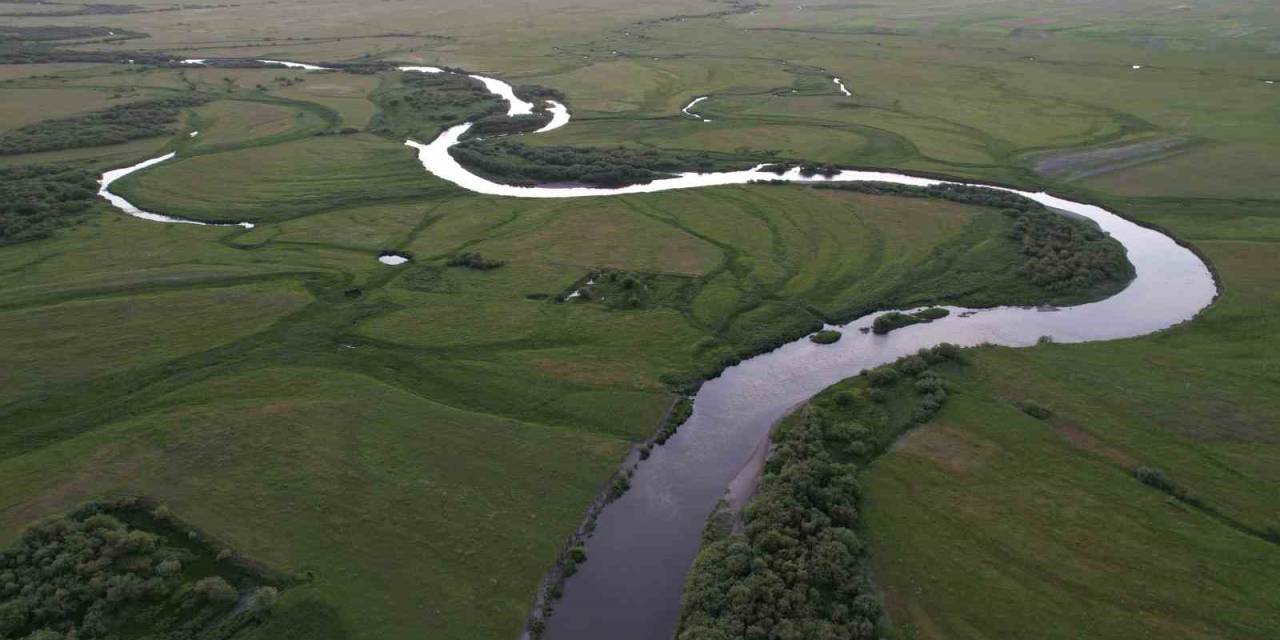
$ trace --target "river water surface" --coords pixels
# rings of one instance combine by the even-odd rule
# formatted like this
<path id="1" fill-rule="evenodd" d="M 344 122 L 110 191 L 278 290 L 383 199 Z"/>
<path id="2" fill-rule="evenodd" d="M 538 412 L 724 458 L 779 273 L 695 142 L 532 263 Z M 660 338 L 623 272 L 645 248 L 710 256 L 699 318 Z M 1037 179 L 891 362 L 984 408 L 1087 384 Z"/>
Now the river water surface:
<path id="1" fill-rule="evenodd" d="M 974 184 L 1017 193 L 1057 210 L 1088 218 L 1126 247 L 1137 276 L 1127 288 L 1106 300 L 1065 308 L 1001 308 L 974 310 L 951 307 L 952 315 L 934 322 L 909 326 L 882 337 L 866 332 L 877 313 L 842 326 L 843 340 L 821 347 L 804 338 L 730 368 L 699 390 L 691 418 L 635 472 L 629 492 L 603 510 L 587 547 L 588 560 L 568 582 L 544 636 L 553 640 L 664 640 L 674 635 L 684 577 L 696 554 L 705 520 L 732 480 L 759 449 L 771 426 L 793 407 L 839 380 L 945 341 L 967 347 L 985 343 L 1016 347 L 1032 346 L 1043 336 L 1064 343 L 1121 339 L 1153 333 L 1190 319 L 1211 303 L 1218 292 L 1208 267 L 1192 252 L 1161 233 L 1129 221 L 1099 207 L 1043 194 Z M 449 151 L 472 126 L 468 123 L 450 128 L 428 144 L 408 140 L 426 171 L 473 193 L 524 198 L 605 197 L 776 180 L 803 183 L 875 181 L 926 187 L 949 182 L 895 173 L 845 170 L 830 178 L 802 176 L 796 167 L 779 176 L 761 169 L 711 173 L 691 173 L 622 188 L 524 187 L 500 184 L 474 174 L 455 161 Z M 103 175 L 102 195 L 129 214 L 160 222 L 193 222 L 141 211 L 107 189 L 112 180 L 168 159 L 171 155 Z M 477 77 L 489 90 L 509 100 L 509 115 L 529 113 L 533 106 L 515 96 L 509 84 L 491 78 Z M 569 122 L 568 109 L 553 102 L 550 130 Z M 436 67 L 405 67 L 402 71 L 444 72 Z"/>

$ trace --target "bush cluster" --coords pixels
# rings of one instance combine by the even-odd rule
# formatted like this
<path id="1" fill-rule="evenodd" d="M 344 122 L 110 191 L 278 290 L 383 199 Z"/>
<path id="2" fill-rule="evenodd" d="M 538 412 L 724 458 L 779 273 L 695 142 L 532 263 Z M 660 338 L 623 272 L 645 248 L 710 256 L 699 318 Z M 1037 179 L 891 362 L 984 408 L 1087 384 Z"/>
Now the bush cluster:
<path id="1" fill-rule="evenodd" d="M 692 414 L 693 408 L 693 399 L 689 397 L 681 397 L 676 403 L 665 421 L 655 437 L 655 442 L 660 445 L 665 444 L 668 439 L 674 435 L 678 430 L 689 418 Z"/>
<path id="2" fill-rule="evenodd" d="M 1021 274 L 1035 284 L 1054 294 L 1069 294 L 1087 291 L 1098 284 L 1126 282 L 1134 277 L 1133 267 L 1127 259 L 1125 249 L 1092 224 L 1045 211 L 1019 212 L 1007 209 L 1006 214 L 1015 217 L 1016 221 L 1009 233 L 1010 237 L 1021 242 L 1024 261 Z"/>
<path id="3" fill-rule="evenodd" d="M 931 417 L 946 400 L 945 384 L 930 367 L 946 362 L 960 362 L 961 352 L 955 345 L 943 344 L 868 372 L 861 378 L 816 398 L 804 418 L 784 422 L 774 436 L 775 449 L 766 465 L 759 491 L 743 514 L 745 532 L 732 534 L 726 525 L 709 526 L 704 534 L 705 544 L 687 578 L 678 636 L 679 640 L 783 639 L 810 640 L 875 638 L 880 607 L 865 570 L 864 547 L 856 531 L 859 525 L 857 461 L 870 460 L 900 432 Z M 877 394 L 886 399 L 890 390 L 919 399 L 910 415 L 895 415 L 880 405 L 864 402 Z M 915 380 L 909 389 L 899 384 L 907 379 Z"/>
<path id="4" fill-rule="evenodd" d="M 474 252 L 465 252 L 449 258 L 446 262 L 447 266 L 464 268 L 483 271 L 496 269 L 505 265 L 505 261 L 484 258 L 480 253 Z"/>
<path id="5" fill-rule="evenodd" d="M 860 492 L 854 464 L 836 462 L 824 446 L 822 425 L 812 418 L 779 433 L 757 496 L 744 514 L 745 531 L 712 542 L 701 551 L 687 579 L 678 639 L 683 640 L 735 640 L 743 638 L 839 638 L 857 640 L 874 638 L 880 606 L 862 570 L 863 543 L 854 530 L 858 523 L 857 501 Z"/>
<path id="6" fill-rule="evenodd" d="M 176 122 L 183 109 L 204 103 L 204 98 L 189 96 L 147 101 L 117 106 L 73 117 L 46 120 L 19 128 L 0 135 L 0 155 L 8 155 L 115 144 L 137 139 L 172 134 L 170 126 Z"/>
<path id="7" fill-rule="evenodd" d="M 416 138 L 429 139 L 444 129 L 477 118 L 505 119 L 505 104 L 501 99 L 488 92 L 480 82 L 466 76 L 451 73 L 433 74 L 406 72 L 401 75 L 401 87 L 376 93 L 373 98 L 379 109 L 369 125 L 369 131 L 398 138 Z"/>
<path id="8" fill-rule="evenodd" d="M 510 182 L 521 183 L 544 183 L 571 182 L 613 187 L 647 182 L 685 171 L 712 171 L 721 165 L 708 154 L 661 152 L 651 149 L 638 150 L 621 147 L 609 148 L 531 147 L 515 140 L 469 140 L 449 150 L 458 161 L 469 168 Z"/>
<path id="9" fill-rule="evenodd" d="M 96 196 L 97 184 L 94 175 L 85 169 L 56 165 L 29 165 L 0 168 L 0 246 L 48 237 L 59 228 L 72 225 L 90 210 Z"/>
<path id="10" fill-rule="evenodd" d="M 814 343 L 823 345 L 832 344 L 839 341 L 841 339 L 842 335 L 840 331 L 830 330 L 824 330 L 816 333 L 811 336 L 810 339 Z"/>
<path id="11" fill-rule="evenodd" d="M 965 204 L 999 208 L 1016 221 L 1008 234 L 1010 238 L 1021 243 L 1021 251 L 1024 257 L 1021 274 L 1035 284 L 1053 295 L 1066 295 L 1084 293 L 1099 285 L 1123 283 L 1133 279 L 1134 273 L 1123 246 L 1109 237 L 1090 221 L 1051 212 L 1042 205 L 1021 195 L 996 189 L 951 184 L 917 187 L 887 183 L 867 182 L 824 185 L 817 187 L 874 194 L 913 197 L 934 197 Z"/>
<path id="12" fill-rule="evenodd" d="M 17 42 L 37 42 L 97 38 L 110 38 L 118 40 L 133 38 L 147 37 L 143 34 L 118 28 L 87 26 L 14 26 L 6 25 L 0 27 L 0 44 L 7 44 Z"/>
<path id="13" fill-rule="evenodd" d="M 52 518 L 27 530 L 14 546 L 0 554 L 0 638 L 52 640 L 83 640 L 128 637 L 162 637 L 168 640 L 221 640 L 262 619 L 274 604 L 277 593 L 274 587 L 250 584 L 235 586 L 216 569 L 230 567 L 223 558 L 214 563 L 194 552 L 188 540 L 173 540 L 165 532 L 143 530 L 126 511 L 115 513 L 95 504 L 69 516 Z M 164 515 L 142 519 L 150 523 L 164 522 Z M 233 615 L 243 591 L 244 603 Z"/>
<path id="14" fill-rule="evenodd" d="M 950 312 L 944 308 L 932 307 L 915 313 L 889 312 L 877 317 L 873 323 L 873 332 L 878 335 L 885 335 L 896 329 L 915 324 L 926 323 L 948 316 Z"/>

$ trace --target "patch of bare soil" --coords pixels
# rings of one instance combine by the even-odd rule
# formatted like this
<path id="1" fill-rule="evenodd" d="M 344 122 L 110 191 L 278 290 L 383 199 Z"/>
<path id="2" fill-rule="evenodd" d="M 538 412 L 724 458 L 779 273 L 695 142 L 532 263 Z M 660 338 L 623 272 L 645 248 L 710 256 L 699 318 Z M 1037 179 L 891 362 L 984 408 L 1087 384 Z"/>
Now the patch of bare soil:
<path id="1" fill-rule="evenodd" d="M 1180 137 L 1163 137 L 1117 145 L 1077 149 L 1040 154 L 1032 158 L 1034 171 L 1043 175 L 1068 180 L 1075 180 L 1106 173 L 1165 158 L 1185 152 L 1198 144 L 1196 140 Z"/>

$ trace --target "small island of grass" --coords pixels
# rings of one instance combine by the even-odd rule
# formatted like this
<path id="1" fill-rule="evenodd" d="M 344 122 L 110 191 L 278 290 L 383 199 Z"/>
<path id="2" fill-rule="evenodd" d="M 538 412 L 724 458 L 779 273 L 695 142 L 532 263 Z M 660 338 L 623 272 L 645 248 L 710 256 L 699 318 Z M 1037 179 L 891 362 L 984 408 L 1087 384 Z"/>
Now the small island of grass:
<path id="1" fill-rule="evenodd" d="M 824 345 L 832 344 L 839 341 L 843 335 L 840 331 L 832 330 L 822 330 L 810 336 L 811 341 L 817 344 Z"/>
<path id="2" fill-rule="evenodd" d="M 885 335 L 896 329 L 915 324 L 930 322 L 950 315 L 949 310 L 939 307 L 931 307 L 914 313 L 890 312 L 876 318 L 873 325 L 873 332 L 878 335 Z"/>

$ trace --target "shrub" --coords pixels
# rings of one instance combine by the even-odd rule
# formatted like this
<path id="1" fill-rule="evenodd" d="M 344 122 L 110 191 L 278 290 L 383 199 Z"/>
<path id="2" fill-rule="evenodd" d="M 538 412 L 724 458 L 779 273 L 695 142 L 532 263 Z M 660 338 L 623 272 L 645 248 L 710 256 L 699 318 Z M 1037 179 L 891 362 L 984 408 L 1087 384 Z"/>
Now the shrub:
<path id="1" fill-rule="evenodd" d="M 911 355 L 899 359 L 893 367 L 904 376 L 912 377 L 920 375 L 928 369 L 929 365 L 925 359 L 917 355 Z"/>
<path id="2" fill-rule="evenodd" d="M 611 502 L 621 497 L 630 489 L 632 472 L 628 471 L 618 475 L 610 486 L 605 499 Z"/>
<path id="3" fill-rule="evenodd" d="M 942 380 L 934 376 L 931 375 L 927 376 L 922 376 L 916 380 L 914 387 L 917 393 L 925 395 L 943 390 L 944 386 Z"/>
<path id="4" fill-rule="evenodd" d="M 1023 400 L 1016 405 L 1026 414 L 1037 419 L 1045 420 L 1053 416 L 1053 412 L 1051 409 L 1032 400 Z"/>
<path id="5" fill-rule="evenodd" d="M 938 307 L 932 307 L 919 311 L 915 315 L 920 318 L 929 321 L 940 319 L 950 315 L 950 311 L 944 308 Z"/>
<path id="6" fill-rule="evenodd" d="M 899 371 L 892 366 L 883 366 L 869 372 L 867 376 L 870 383 L 873 387 L 886 387 L 891 386 L 897 382 L 900 376 Z"/>
<path id="7" fill-rule="evenodd" d="M 873 323 L 873 332 L 877 335 L 885 335 L 896 329 L 915 324 L 921 321 L 914 316 L 909 314 L 894 311 L 878 316 Z"/>
<path id="8" fill-rule="evenodd" d="M 1178 496 L 1182 493 L 1179 487 L 1172 482 L 1167 476 L 1164 471 L 1156 468 L 1140 467 L 1133 472 L 1136 479 L 1142 483 L 1172 495 Z"/>
<path id="9" fill-rule="evenodd" d="M 449 258 L 446 264 L 451 267 L 460 267 L 475 270 L 491 270 L 499 268 L 505 265 L 505 262 L 497 260 L 487 259 L 480 254 L 475 252 L 465 252 Z"/>
<path id="10" fill-rule="evenodd" d="M 42 121 L 0 134 L 0 155 L 7 155 L 115 144 L 137 139 L 172 134 L 171 125 L 175 124 L 183 110 L 207 102 L 203 97 L 185 96 L 120 105 L 82 115 Z"/>
<path id="11" fill-rule="evenodd" d="M 199 599 L 213 603 L 219 603 L 226 604 L 234 602 L 238 599 L 238 593 L 232 585 L 220 576 L 211 576 L 200 580 L 192 586 L 191 593 Z"/>
<path id="12" fill-rule="evenodd" d="M 251 614 L 261 615 L 270 610 L 275 604 L 278 599 L 279 593 L 276 588 L 269 586 L 263 586 L 255 589 L 248 599 L 247 609 Z"/>
<path id="13" fill-rule="evenodd" d="M 96 198 L 97 186 L 95 175 L 84 169 L 58 165 L 28 165 L 0 168 L 0 246 L 51 237 L 58 229 L 76 224 L 91 211 Z"/>

